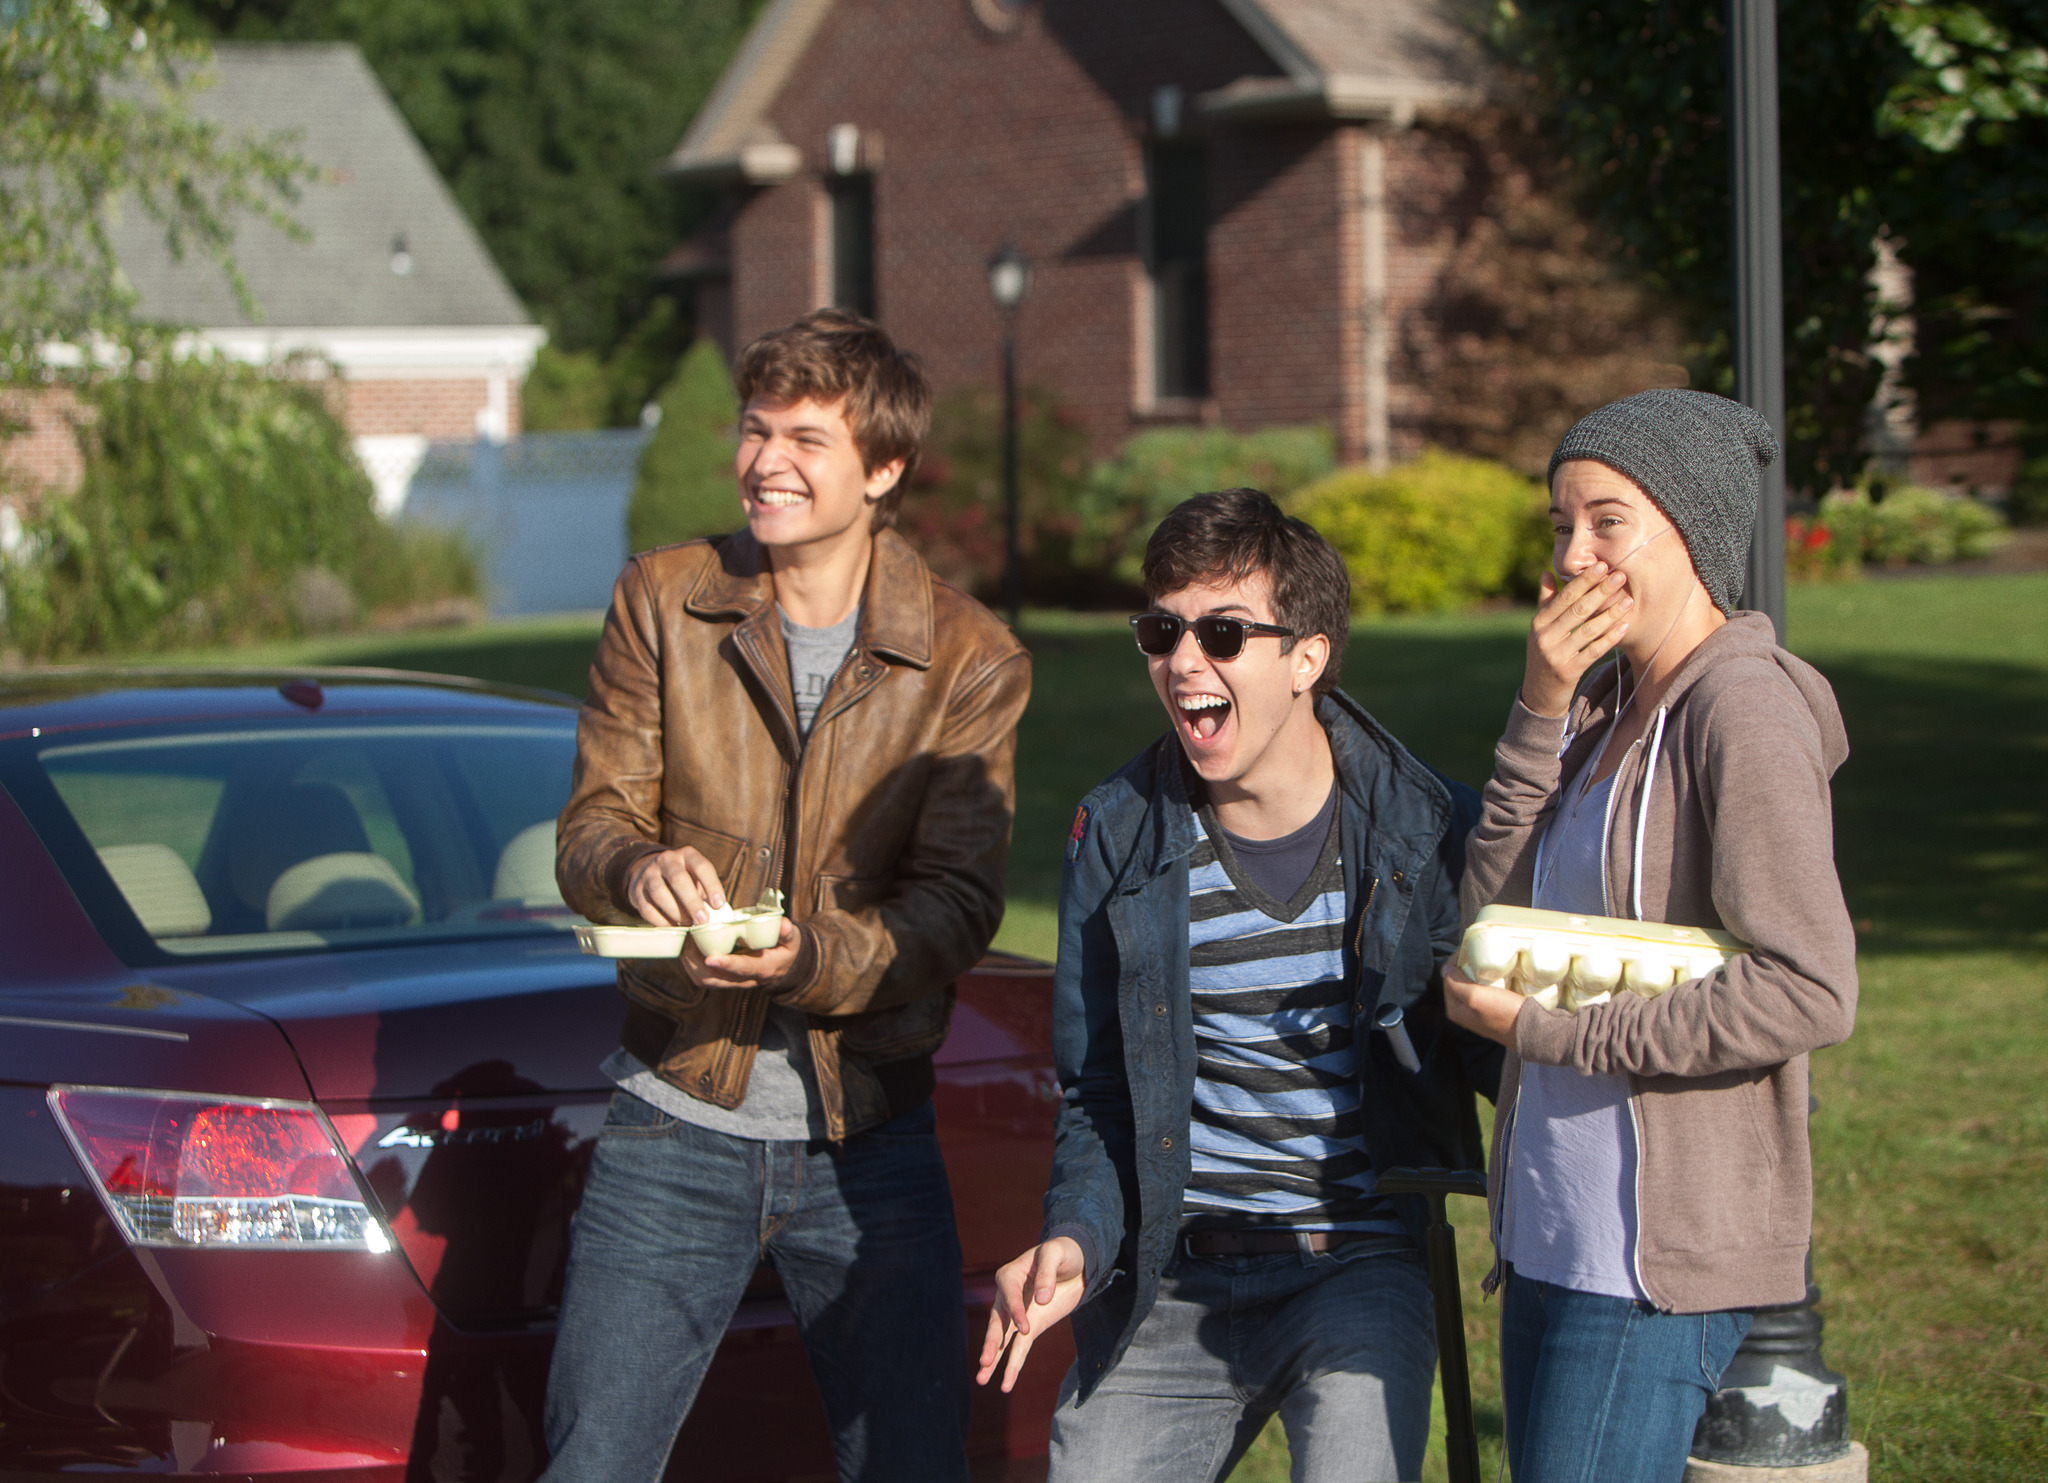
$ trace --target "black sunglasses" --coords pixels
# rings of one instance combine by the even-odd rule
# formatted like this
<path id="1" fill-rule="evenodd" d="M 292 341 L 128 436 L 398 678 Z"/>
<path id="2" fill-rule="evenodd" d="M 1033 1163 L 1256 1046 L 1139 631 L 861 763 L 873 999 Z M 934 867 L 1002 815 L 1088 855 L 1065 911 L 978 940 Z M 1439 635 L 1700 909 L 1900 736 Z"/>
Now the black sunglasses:
<path id="1" fill-rule="evenodd" d="M 1249 636 L 1255 634 L 1294 637 L 1294 629 L 1219 615 L 1205 615 L 1190 621 L 1171 614 L 1153 612 L 1134 616 L 1130 620 L 1138 648 L 1149 657 L 1167 657 L 1176 650 L 1185 631 L 1191 627 L 1202 652 L 1213 660 L 1232 660 L 1241 654 Z"/>

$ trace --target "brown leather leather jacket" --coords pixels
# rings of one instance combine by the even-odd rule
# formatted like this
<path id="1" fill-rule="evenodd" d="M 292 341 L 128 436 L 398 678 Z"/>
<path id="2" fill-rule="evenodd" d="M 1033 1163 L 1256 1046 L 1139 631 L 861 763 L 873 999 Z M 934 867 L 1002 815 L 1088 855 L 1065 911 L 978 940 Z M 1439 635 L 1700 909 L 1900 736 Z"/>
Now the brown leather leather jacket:
<path id="1" fill-rule="evenodd" d="M 877 535 L 856 642 L 821 703 L 807 745 L 799 740 L 785 647 L 763 551 L 747 532 L 636 555 L 618 579 L 580 718 L 573 790 L 559 821 L 557 874 L 567 902 L 595 922 L 637 923 L 626 906 L 625 871 L 643 855 L 690 844 L 712 861 L 733 903 L 750 904 L 780 885 L 803 938 L 791 987 L 771 997 L 808 1012 L 811 1049 L 830 1137 L 842 1139 L 917 1104 L 932 1088 L 931 1056 L 949 1029 L 954 981 L 984 953 L 1002 919 L 1004 873 L 1012 821 L 1015 728 L 1029 694 L 1030 656 L 992 613 L 931 572 L 897 533 Z M 729 1109 L 743 1100 L 771 995 L 762 991 L 705 991 L 669 960 L 621 960 L 619 986 L 631 1003 L 623 1041 L 679 1090 Z"/>

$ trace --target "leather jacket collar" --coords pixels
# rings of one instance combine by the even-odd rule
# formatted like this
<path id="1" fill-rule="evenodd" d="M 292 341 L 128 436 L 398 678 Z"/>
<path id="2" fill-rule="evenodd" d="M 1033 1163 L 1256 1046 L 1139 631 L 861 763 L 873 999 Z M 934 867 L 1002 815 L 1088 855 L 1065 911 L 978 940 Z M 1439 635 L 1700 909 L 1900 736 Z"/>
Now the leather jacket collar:
<path id="1" fill-rule="evenodd" d="M 890 528 L 876 533 L 864 601 L 859 647 L 923 671 L 933 662 L 935 623 L 933 596 L 923 563 L 904 538 Z M 686 599 L 687 610 L 700 617 L 743 615 L 743 625 L 769 622 L 774 608 L 772 580 L 762 548 L 749 531 L 741 531 L 718 544 L 719 559 L 705 568 Z"/>

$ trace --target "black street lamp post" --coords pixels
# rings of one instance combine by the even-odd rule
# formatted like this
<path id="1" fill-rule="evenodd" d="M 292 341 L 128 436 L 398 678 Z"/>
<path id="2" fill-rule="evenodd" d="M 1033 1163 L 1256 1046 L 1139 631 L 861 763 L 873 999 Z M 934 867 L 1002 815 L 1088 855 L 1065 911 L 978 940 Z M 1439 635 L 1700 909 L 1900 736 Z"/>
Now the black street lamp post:
<path id="1" fill-rule="evenodd" d="M 1002 316 L 1003 330 L 1000 359 L 1003 410 L 1002 467 L 1005 502 L 1005 559 L 1003 597 L 1012 629 L 1018 627 L 1023 596 L 1023 575 L 1020 542 L 1020 486 L 1018 432 L 1018 397 L 1016 371 L 1016 312 L 1030 289 L 1031 265 L 1013 243 L 1006 243 L 988 262 L 990 291 Z"/>
<path id="2" fill-rule="evenodd" d="M 1786 432 L 1783 332 L 1784 321 L 1775 0 L 1729 0 L 1733 238 L 1736 285 L 1733 341 L 1735 397 L 1765 416 L 1783 447 Z M 1744 606 L 1770 615 L 1782 644 L 1786 631 L 1784 571 L 1785 460 L 1782 456 L 1763 473 L 1761 501 L 1748 564 Z"/>
<path id="3" fill-rule="evenodd" d="M 1775 0 L 1726 0 L 1730 43 L 1730 97 L 1735 303 L 1733 343 L 1736 398 L 1765 416 L 1783 447 L 1785 435 L 1784 324 Z M 1821 1294 L 1812 1281 L 1809 1249 L 1806 1292 L 1799 1303 L 1756 1311 L 1749 1331 L 1698 1425 L 1691 1450 L 1694 1460 L 1737 1468 L 1811 1469 L 1830 1483 L 1854 1473 L 1847 1427 L 1847 1382 L 1826 1366 L 1819 1349 L 1824 1319 L 1814 1310 Z M 1749 558 L 1743 606 L 1770 615 L 1781 643 L 1786 633 L 1784 553 L 1785 484 L 1783 456 L 1763 475 L 1761 500 Z"/>

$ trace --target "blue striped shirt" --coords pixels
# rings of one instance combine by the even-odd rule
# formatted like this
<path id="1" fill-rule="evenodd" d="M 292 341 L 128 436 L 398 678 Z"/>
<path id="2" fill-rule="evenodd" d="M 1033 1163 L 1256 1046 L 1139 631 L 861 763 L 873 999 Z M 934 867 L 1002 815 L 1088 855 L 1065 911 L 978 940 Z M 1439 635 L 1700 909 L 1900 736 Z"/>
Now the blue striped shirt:
<path id="1" fill-rule="evenodd" d="M 1315 1230 L 1401 1230 L 1375 1197 L 1375 1176 L 1364 1146 L 1351 1003 L 1342 972 L 1346 900 L 1335 824 L 1312 875 L 1291 903 L 1276 903 L 1231 872 L 1227 842 L 1219 852 L 1213 815 L 1197 811 L 1198 845 L 1190 857 L 1190 979 L 1198 1068 L 1191 1118 L 1192 1175 L 1184 1198 L 1183 1217 L 1208 1228 L 1278 1225 Z"/>

